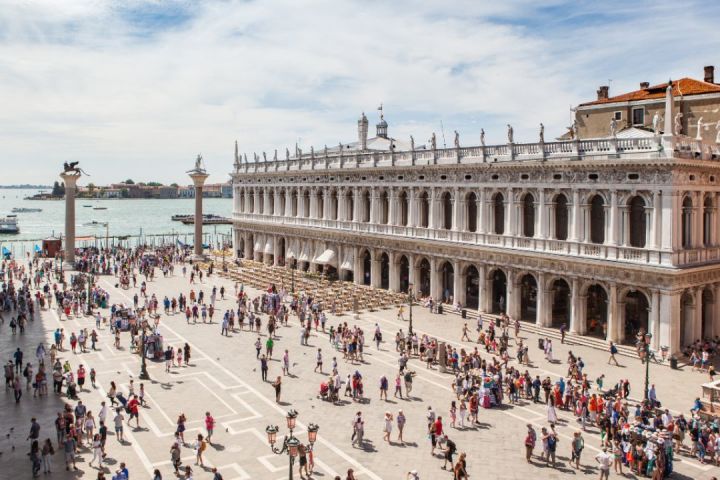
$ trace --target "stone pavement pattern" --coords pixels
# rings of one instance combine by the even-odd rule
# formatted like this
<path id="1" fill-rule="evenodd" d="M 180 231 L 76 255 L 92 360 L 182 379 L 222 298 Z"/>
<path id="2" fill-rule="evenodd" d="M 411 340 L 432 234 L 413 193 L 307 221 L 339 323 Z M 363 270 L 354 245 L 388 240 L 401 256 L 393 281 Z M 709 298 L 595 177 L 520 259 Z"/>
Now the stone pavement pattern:
<path id="1" fill-rule="evenodd" d="M 183 314 L 161 316 L 160 328 L 166 345 L 179 346 L 187 342 L 192 346 L 191 365 L 166 371 L 163 363 L 148 362 L 151 381 L 145 382 L 148 407 L 140 410 L 141 429 L 125 429 L 127 442 L 121 446 L 110 432 L 108 440 L 108 472 L 114 472 L 121 460 L 127 463 L 132 479 L 149 478 L 153 468 L 159 468 L 165 478 L 173 478 L 169 453 L 178 414 L 183 411 L 188 418 L 186 440 L 204 432 L 204 411 L 210 411 L 218 422 L 212 445 L 206 452 L 206 467 L 216 466 L 226 479 L 287 479 L 287 457 L 271 454 L 264 431 L 267 424 L 280 425 L 280 436 L 286 432 L 284 414 L 290 407 L 300 412 L 296 437 L 305 441 L 304 427 L 311 422 L 321 425 L 315 449 L 316 478 L 332 478 L 354 468 L 359 479 L 399 479 L 415 467 L 423 479 L 452 478 L 440 469 L 443 460 L 431 457 L 424 417 L 429 404 L 443 418 L 449 435 L 467 455 L 470 475 L 509 480 L 539 475 L 545 478 L 597 477 L 593 459 L 599 444 L 598 434 L 587 432 L 582 473 L 569 467 L 569 437 L 577 424 L 568 412 L 559 411 L 561 440 L 558 446 L 558 469 L 524 463 L 522 442 L 526 424 L 547 425 L 544 405 L 523 404 L 480 411 L 481 426 L 462 430 L 449 428 L 449 406 L 454 397 L 450 388 L 452 376 L 428 369 L 414 359 L 410 367 L 417 372 L 411 399 L 379 401 L 377 385 L 382 374 L 392 381 L 397 370 L 397 357 L 392 340 L 398 327 L 407 330 L 407 322 L 397 321 L 394 310 L 364 313 L 356 320 L 349 316 L 329 319 L 328 327 L 342 320 L 363 327 L 369 344 L 375 322 L 380 324 L 385 340 L 378 352 L 374 345 L 366 345 L 365 363 L 353 366 L 345 363 L 321 332 L 311 337 L 309 346 L 300 346 L 297 318 L 291 317 L 289 327 L 281 327 L 269 373 L 270 380 L 281 374 L 280 359 L 285 348 L 289 350 L 292 377 L 283 377 L 282 405 L 275 404 L 273 387 L 262 382 L 253 344 L 258 336 L 247 331 L 221 336 L 218 320 L 233 301 L 219 299 L 214 324 L 187 325 Z M 31 478 L 26 438 L 31 416 L 36 416 L 42 425 L 41 438 L 55 438 L 53 420 L 63 401 L 53 394 L 40 400 L 27 393 L 17 406 L 9 389 L 0 399 L 0 478 Z M 115 349 L 108 328 L 102 329 L 98 352 L 75 355 L 65 351 L 60 360 L 69 359 L 74 368 L 80 363 L 98 370 L 98 389 L 87 388 L 80 397 L 95 414 L 112 379 L 126 393 L 130 378 L 139 386 L 140 357 L 129 353 L 129 336 L 123 333 L 121 350 Z M 358 369 L 364 376 L 366 402 L 354 404 L 346 399 L 339 406 L 317 399 L 319 386 L 326 376 L 314 372 L 316 348 L 323 348 L 326 373 L 333 355 L 337 356 L 341 379 Z M 61 326 L 68 334 L 83 327 L 94 328 L 94 321 L 88 317 L 59 320 L 54 310 L 42 312 L 23 337 L 11 338 L 8 325 L 0 327 L 0 344 L 6 357 L 19 345 L 29 358 L 40 340 L 50 343 L 54 329 Z M 651 372 L 661 398 L 670 408 L 686 411 L 705 376 L 654 365 Z M 608 367 L 606 353 L 584 348 L 555 344 L 555 357 L 564 360 L 569 348 L 584 358 L 591 378 L 605 372 L 607 385 L 622 377 L 630 378 L 634 396 L 642 396 L 643 367 L 630 361 L 626 368 Z M 213 285 L 234 291 L 231 281 L 215 276 L 191 286 L 177 268 L 174 278 L 156 278 L 147 289 L 160 299 L 203 289 L 207 299 Z M 432 315 L 422 308 L 413 308 L 415 329 L 458 344 L 463 321 L 456 315 Z M 382 418 L 386 409 L 394 414 L 402 407 L 408 418 L 403 445 L 382 442 Z M 683 456 L 675 461 L 676 478 L 709 479 L 719 471 Z M 96 470 L 86 465 L 92 455 L 87 449 L 80 454 L 79 472 L 64 472 L 61 455 L 55 454 L 53 478 L 95 478 Z M 116 290 L 113 277 L 100 277 L 100 286 L 111 292 L 111 303 L 132 304 L 132 295 L 140 289 Z M 356 411 L 364 412 L 366 449 L 351 447 L 351 421 Z M 554 378 L 565 373 L 565 364 L 548 364 L 537 349 L 530 356 L 537 366 L 530 373 L 552 374 Z M 183 462 L 193 465 L 197 478 L 211 478 L 209 471 L 194 467 L 194 451 L 183 447 Z M 532 335 L 522 334 L 532 346 L 538 343 Z"/>

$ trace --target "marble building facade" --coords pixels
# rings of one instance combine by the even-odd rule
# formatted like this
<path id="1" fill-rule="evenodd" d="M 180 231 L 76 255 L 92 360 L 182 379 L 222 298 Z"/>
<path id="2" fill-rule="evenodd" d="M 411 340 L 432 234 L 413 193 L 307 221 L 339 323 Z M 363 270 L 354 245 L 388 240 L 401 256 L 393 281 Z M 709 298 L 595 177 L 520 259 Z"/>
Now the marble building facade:
<path id="1" fill-rule="evenodd" d="M 698 338 L 720 335 L 720 224 L 717 213 L 720 200 L 720 153 L 717 147 L 689 137 L 658 134 L 651 138 L 603 138 L 548 142 L 514 143 L 511 130 L 506 144 L 463 147 L 456 135 L 454 147 L 417 146 L 389 138 L 384 118 L 377 126 L 377 136 L 368 140 L 365 115 L 358 122 L 358 141 L 318 151 L 286 153 L 284 160 L 244 161 L 236 153 L 233 180 L 233 242 L 236 256 L 304 270 L 321 271 L 332 277 L 381 288 L 427 296 L 483 312 L 500 313 L 555 329 L 565 323 L 571 332 L 632 344 L 639 329 L 651 333 L 653 347 L 668 346 L 673 353 Z"/>

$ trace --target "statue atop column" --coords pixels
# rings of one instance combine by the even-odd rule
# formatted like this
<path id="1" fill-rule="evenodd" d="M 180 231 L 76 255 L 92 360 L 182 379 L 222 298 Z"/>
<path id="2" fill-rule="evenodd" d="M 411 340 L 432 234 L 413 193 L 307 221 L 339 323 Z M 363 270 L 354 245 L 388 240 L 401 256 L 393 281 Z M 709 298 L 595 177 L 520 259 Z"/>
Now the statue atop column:
<path id="1" fill-rule="evenodd" d="M 509 124 L 507 124 L 507 133 L 508 143 L 512 143 L 511 144 L 514 142 L 514 132 L 513 127 Z"/>
<path id="2" fill-rule="evenodd" d="M 64 162 L 63 167 L 63 174 L 72 174 L 77 175 L 84 174 L 90 176 L 78 166 L 79 160 L 74 162 Z"/>
<path id="3" fill-rule="evenodd" d="M 682 123 L 683 113 L 679 112 L 675 114 L 674 123 L 674 134 L 678 136 L 683 134 L 682 133 Z"/>
<path id="4" fill-rule="evenodd" d="M 202 154 L 198 154 L 195 161 L 194 167 L 193 169 L 188 171 L 187 173 L 205 173 L 204 161 L 203 160 Z"/>

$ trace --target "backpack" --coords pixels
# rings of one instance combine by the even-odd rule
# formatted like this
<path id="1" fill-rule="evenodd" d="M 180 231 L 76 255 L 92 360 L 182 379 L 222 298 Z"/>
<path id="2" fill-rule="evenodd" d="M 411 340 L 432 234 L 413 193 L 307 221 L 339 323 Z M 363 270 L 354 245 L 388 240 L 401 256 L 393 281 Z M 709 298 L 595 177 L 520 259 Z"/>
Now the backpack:
<path id="1" fill-rule="evenodd" d="M 610 351 L 612 355 L 617 354 L 618 351 L 615 345 L 612 345 Z"/>
<path id="2" fill-rule="evenodd" d="M 550 452 L 554 452 L 556 448 L 557 439 L 556 438 L 554 435 L 550 435 L 548 439 L 548 449 Z"/>

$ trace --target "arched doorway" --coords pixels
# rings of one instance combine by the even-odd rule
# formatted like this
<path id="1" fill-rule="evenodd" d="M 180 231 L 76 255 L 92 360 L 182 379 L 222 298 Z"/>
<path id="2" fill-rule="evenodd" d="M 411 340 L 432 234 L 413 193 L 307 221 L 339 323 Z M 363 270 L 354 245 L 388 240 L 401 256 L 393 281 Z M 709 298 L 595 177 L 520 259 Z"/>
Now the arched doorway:
<path id="1" fill-rule="evenodd" d="M 441 301 L 448 303 L 451 303 L 454 298 L 454 270 L 452 264 L 449 262 L 445 262 L 441 265 L 440 272 L 440 284 L 442 289 L 441 294 Z"/>
<path id="2" fill-rule="evenodd" d="M 590 230 L 590 243 L 600 244 L 604 243 L 605 237 L 605 205 L 603 197 L 600 195 L 596 195 L 592 197 L 590 204 L 590 220 L 589 224 Z"/>
<path id="3" fill-rule="evenodd" d="M 399 288 L 402 293 L 407 293 L 409 288 L 409 262 L 407 257 L 403 255 L 400 257 L 399 264 Z"/>
<path id="4" fill-rule="evenodd" d="M 635 290 L 630 292 L 625 296 L 624 307 L 624 330 L 622 342 L 629 345 L 634 345 L 636 342 L 636 337 L 639 332 L 649 333 L 649 301 L 644 293 Z"/>
<path id="5" fill-rule="evenodd" d="M 362 276 L 363 280 L 363 284 L 368 286 L 371 285 L 371 256 L 369 251 L 365 250 L 362 255 L 363 269 Z"/>
<path id="6" fill-rule="evenodd" d="M 421 297 L 426 297 L 430 296 L 431 276 L 431 269 L 429 261 L 423 257 L 418 266 L 419 272 L 419 284 L 417 288 L 420 293 Z"/>
<path id="7" fill-rule="evenodd" d="M 285 190 L 281 190 L 279 194 L 279 206 L 278 211 L 275 211 L 276 215 L 285 216 L 286 208 L 286 194 Z"/>
<path id="8" fill-rule="evenodd" d="M 441 200 L 443 219 L 442 228 L 446 230 L 452 229 L 452 212 L 453 208 L 452 201 L 452 195 L 448 192 L 442 193 Z"/>
<path id="9" fill-rule="evenodd" d="M 706 247 L 712 245 L 713 238 L 712 233 L 712 221 L 714 213 L 714 210 L 712 198 L 708 196 L 709 197 L 705 197 L 703 205 L 703 242 Z"/>
<path id="10" fill-rule="evenodd" d="M 241 237 L 240 236 L 236 249 L 236 254 L 238 258 L 244 258 L 245 254 L 245 240 Z"/>
<path id="11" fill-rule="evenodd" d="M 258 213 L 262 215 L 262 214 L 266 213 L 264 211 L 264 207 L 265 201 L 264 203 L 264 198 L 265 192 L 264 194 L 264 189 L 258 189 Z"/>
<path id="12" fill-rule="evenodd" d="M 608 296 L 605 290 L 601 285 L 593 284 L 587 289 L 586 312 L 586 335 L 604 339 L 607 337 Z"/>
<path id="13" fill-rule="evenodd" d="M 552 296 L 551 320 L 550 325 L 553 328 L 560 328 L 563 324 L 567 329 L 570 324 L 570 314 L 571 310 L 570 306 L 571 296 L 571 290 L 569 285 L 564 279 L 557 279 L 552 284 L 551 290 Z"/>
<path id="14" fill-rule="evenodd" d="M 465 306 L 469 309 L 479 309 L 479 273 L 477 269 L 473 264 L 466 269 L 465 276 Z"/>
<path id="15" fill-rule="evenodd" d="M 420 196 L 420 210 L 419 214 L 420 218 L 419 226 L 426 229 L 429 225 L 429 215 L 430 209 L 428 193 L 423 191 Z"/>
<path id="16" fill-rule="evenodd" d="M 387 253 L 382 253 L 380 259 L 380 288 L 385 289 L 389 289 L 389 285 L 390 267 L 389 257 Z"/>
<path id="17" fill-rule="evenodd" d="M 285 265 L 286 261 L 285 259 L 286 255 L 285 240 L 284 238 L 280 238 L 277 243 L 278 247 L 277 258 L 281 265 Z"/>
<path id="18" fill-rule="evenodd" d="M 389 206 L 388 195 L 387 191 L 382 191 L 379 196 L 379 203 L 380 203 L 378 211 L 380 217 L 376 223 L 383 224 L 389 224 Z"/>
<path id="19" fill-rule="evenodd" d="M 336 190 L 332 190 L 330 194 L 329 217 L 332 220 L 338 220 L 339 216 L 338 205 L 338 198 Z"/>
<path id="20" fill-rule="evenodd" d="M 534 205 L 535 201 L 533 195 L 529 193 L 524 195 L 522 203 L 522 227 L 523 229 L 522 234 L 526 237 L 534 237 L 535 219 L 535 210 Z"/>
<path id="21" fill-rule="evenodd" d="M 554 235 L 556 240 L 567 240 L 568 236 L 568 224 L 569 218 L 567 197 L 563 194 L 560 194 L 555 197 L 554 214 Z"/>
<path id="22" fill-rule="evenodd" d="M 537 296 L 538 292 L 537 283 L 535 277 L 530 274 L 525 274 L 520 281 L 520 299 L 521 303 L 520 308 L 520 312 L 521 320 L 530 321 L 534 322 L 537 317 Z"/>
<path id="23" fill-rule="evenodd" d="M 303 194 L 302 201 L 302 207 L 303 215 L 306 219 L 310 217 L 310 192 L 306 189 Z"/>
<path id="24" fill-rule="evenodd" d="M 357 221 L 358 219 L 354 217 L 354 198 L 352 190 L 348 190 L 345 194 L 345 212 L 344 218 L 348 221 Z"/>
<path id="25" fill-rule="evenodd" d="M 639 196 L 634 196 L 628 201 L 629 226 L 629 243 L 631 247 L 644 248 L 646 244 L 646 230 L 647 226 L 645 210 L 646 205 L 644 199 Z"/>
<path id="26" fill-rule="evenodd" d="M 399 203 L 399 225 L 404 226 L 408 226 L 408 196 L 406 192 L 402 191 L 399 195 L 398 199 Z"/>
<path id="27" fill-rule="evenodd" d="M 695 340 L 693 337 L 693 322 L 695 303 L 692 295 L 686 291 L 681 298 L 680 339 L 680 348 L 682 349 Z"/>
<path id="28" fill-rule="evenodd" d="M 466 197 L 466 216 L 467 218 L 466 223 L 467 227 L 467 231 L 472 232 L 477 232 L 477 196 L 474 192 L 470 192 Z"/>
<path id="29" fill-rule="evenodd" d="M 490 277 L 492 286 L 491 303 L 491 312 L 497 314 L 506 312 L 507 302 L 507 278 L 504 272 L 499 269 L 497 269 L 491 272 Z"/>
<path id="30" fill-rule="evenodd" d="M 293 217 L 297 217 L 298 215 L 298 194 L 296 190 L 293 190 L 291 194 L 291 216 Z"/>
<path id="31" fill-rule="evenodd" d="M 709 288 L 705 288 L 702 293 L 702 310 L 701 339 L 704 340 L 716 334 L 715 333 L 713 327 L 713 319 L 712 315 L 713 313 L 714 297 L 713 293 Z"/>
<path id="32" fill-rule="evenodd" d="M 316 214 L 315 218 L 323 219 L 325 215 L 325 204 L 324 200 L 325 198 L 322 192 L 319 191 L 313 194 L 315 198 L 316 208 Z"/>
<path id="33" fill-rule="evenodd" d="M 492 203 L 493 205 L 493 231 L 495 234 L 502 235 L 504 232 L 504 225 L 505 221 L 504 214 L 504 198 L 502 194 L 498 192 L 494 195 Z"/>
<path id="34" fill-rule="evenodd" d="M 255 191 L 251 189 L 249 192 L 248 200 L 248 212 L 251 213 L 255 213 Z"/>

